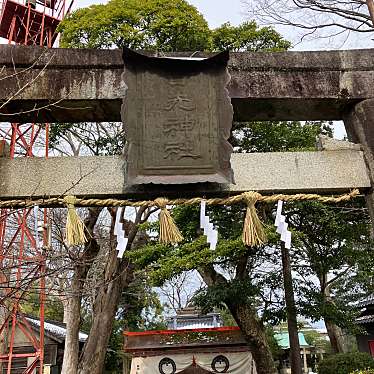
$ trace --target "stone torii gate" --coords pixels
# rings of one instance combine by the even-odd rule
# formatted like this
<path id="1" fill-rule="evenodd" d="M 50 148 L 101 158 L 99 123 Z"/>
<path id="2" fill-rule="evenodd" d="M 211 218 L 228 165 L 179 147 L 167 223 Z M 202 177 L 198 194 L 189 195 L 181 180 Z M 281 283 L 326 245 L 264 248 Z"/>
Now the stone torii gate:
<path id="1" fill-rule="evenodd" d="M 236 185 L 162 186 L 157 188 L 127 185 L 124 176 L 124 160 L 121 156 L 36 158 L 0 159 L 0 200 L 12 199 L 52 197 L 59 196 L 66 191 L 79 197 L 99 197 L 112 196 L 143 199 L 165 194 L 169 196 L 194 195 L 224 195 L 252 190 L 267 193 L 281 192 L 288 193 L 302 192 L 335 193 L 358 187 L 366 195 L 370 214 L 374 219 L 374 199 L 372 191 L 374 172 L 374 50 L 356 50 L 350 51 L 253 53 L 231 53 L 229 64 L 231 80 L 228 88 L 234 110 L 234 119 L 240 121 L 269 120 L 343 120 L 351 141 L 361 144 L 341 147 L 334 142 L 325 144 L 321 152 L 312 152 L 232 154 L 232 164 L 236 180 Z M 0 83 L 0 121 L 36 122 L 39 118 L 51 122 L 120 121 L 120 109 L 125 90 L 121 77 L 123 70 L 122 50 L 110 50 L 46 49 L 33 47 L 2 45 L 0 49 Z"/>

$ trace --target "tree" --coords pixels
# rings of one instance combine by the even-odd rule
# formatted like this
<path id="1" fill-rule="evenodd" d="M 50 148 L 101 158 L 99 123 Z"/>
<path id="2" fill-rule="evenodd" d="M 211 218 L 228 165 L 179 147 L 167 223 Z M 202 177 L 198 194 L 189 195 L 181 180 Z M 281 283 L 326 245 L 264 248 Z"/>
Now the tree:
<path id="1" fill-rule="evenodd" d="M 210 30 L 207 23 L 201 14 L 191 5 L 184 0 L 111 0 L 105 5 L 95 5 L 77 10 L 64 19 L 59 28 L 62 34 L 60 46 L 64 47 L 85 48 L 121 48 L 125 46 L 134 49 L 155 50 L 160 52 L 183 51 L 220 51 L 228 49 L 234 51 L 277 51 L 284 50 L 290 47 L 290 43 L 270 27 L 261 28 L 254 22 L 246 22 L 238 26 L 234 26 L 226 23 L 214 30 Z"/>
<path id="2" fill-rule="evenodd" d="M 225 46 L 230 47 L 226 42 L 214 47 L 212 35 L 203 17 L 191 6 L 182 0 L 165 1 L 161 0 L 126 1 L 112 0 L 107 5 L 93 6 L 73 13 L 63 21 L 60 27 L 63 46 L 105 48 L 128 46 L 134 48 L 156 49 L 161 51 L 202 50 L 217 50 Z M 103 265 L 101 281 L 94 295 L 92 322 L 89 336 L 79 363 L 78 373 L 99 373 L 102 366 L 105 349 L 109 339 L 109 335 L 120 299 L 120 293 L 127 289 L 133 280 L 137 263 L 128 257 L 119 262 L 115 257 L 115 252 L 112 247 L 113 236 L 111 233 L 110 246 L 107 253 L 108 257 Z M 70 337 L 76 342 L 78 306 L 81 305 L 83 289 L 91 264 L 100 252 L 99 242 L 91 225 L 90 241 L 79 253 L 72 281 L 76 279 L 75 306 L 68 325 L 72 326 Z M 244 34 L 240 48 L 257 50 L 261 47 L 283 49 L 290 45 L 269 27 L 263 30 L 252 24 L 241 27 Z M 251 312 L 249 316 L 257 328 L 250 339 L 255 340 L 258 332 L 261 341 L 259 346 L 254 346 L 261 355 L 262 347 L 266 348 L 262 356 L 269 356 L 271 361 L 271 353 L 266 342 L 266 333 Z M 78 132 L 65 126 L 58 130 L 57 138 L 61 135 L 71 146 L 73 134 L 82 143 L 81 127 Z M 78 361 L 76 350 L 69 348 L 75 360 L 64 360 L 70 367 L 63 374 L 75 374 Z M 125 222 L 125 226 L 130 225 L 136 237 L 139 222 L 143 222 L 148 212 L 139 212 L 136 223 Z M 149 239 L 139 232 L 142 237 L 141 243 L 128 246 L 129 255 L 139 245 L 143 245 Z M 244 303 L 239 312 L 242 322 L 247 316 Z M 85 145 L 85 149 L 102 151 L 103 149 Z M 221 31 L 216 31 L 214 41 L 218 43 L 218 35 Z M 75 152 L 81 149 L 73 144 Z M 95 214 L 92 223 L 98 222 Z M 234 28 L 230 27 L 230 32 L 236 32 Z M 273 370 L 270 365 L 267 370 Z M 110 211 L 113 218 L 114 211 Z"/>
<path id="3" fill-rule="evenodd" d="M 186 270 L 197 269 L 208 286 L 195 297 L 195 302 L 206 310 L 216 307 L 227 307 L 245 336 L 256 363 L 257 373 L 272 373 L 276 371 L 265 327 L 267 322 L 278 323 L 285 318 L 283 301 L 280 295 L 279 285 L 282 284 L 279 257 L 280 248 L 273 229 L 269 230 L 269 245 L 250 248 L 243 245 L 241 240 L 242 222 L 239 217 L 244 217 L 244 206 L 211 208 L 209 213 L 220 233 L 220 241 L 216 250 L 212 251 L 207 247 L 205 238 L 200 236 L 198 207 L 178 207 L 174 209 L 174 217 L 184 236 L 186 242 L 177 248 L 153 243 L 128 255 L 142 268 L 150 265 L 151 277 L 157 286 Z M 239 150 L 248 152 L 261 150 L 270 151 L 298 150 L 311 148 L 314 144 L 316 135 L 322 132 L 331 133 L 331 129 L 324 123 L 302 125 L 298 123 L 281 123 L 272 123 L 236 124 L 232 142 Z M 271 212 L 265 208 L 264 219 L 271 217 Z M 262 143 L 257 141 L 262 131 Z"/>
<path id="4" fill-rule="evenodd" d="M 111 0 L 105 5 L 93 5 L 87 8 L 80 9 L 68 16 L 61 24 L 59 29 L 62 33 L 61 47 L 96 48 L 120 48 L 124 46 L 135 49 L 144 49 L 162 51 L 198 51 L 209 50 L 211 41 L 209 37 L 210 31 L 207 23 L 201 14 L 184 0 Z"/>
<path id="5" fill-rule="evenodd" d="M 296 27 L 302 30 L 303 36 L 334 36 L 346 33 L 353 32 L 364 34 L 370 34 L 374 32 L 374 6 L 372 0 L 358 0 L 346 1 L 324 0 L 283 0 L 274 2 L 269 0 L 245 0 L 249 10 L 249 14 L 256 19 L 260 20 L 266 24 Z"/>
<path id="6" fill-rule="evenodd" d="M 192 302 L 193 298 L 198 291 L 204 286 L 204 282 L 201 279 L 196 272 L 185 272 L 173 278 L 166 281 L 162 287 L 160 287 L 158 291 L 165 301 L 164 306 L 169 310 L 175 313 L 188 306 Z"/>
<path id="7" fill-rule="evenodd" d="M 212 31 L 212 40 L 214 49 L 220 51 L 224 50 L 237 51 L 249 51 L 253 52 L 262 51 L 260 52 L 269 51 L 281 51 L 290 48 L 291 44 L 280 35 L 280 34 L 270 27 L 259 28 L 255 21 L 245 22 L 237 26 L 233 26 L 229 23 L 224 24 Z"/>
<path id="8" fill-rule="evenodd" d="M 370 223 L 368 214 L 364 210 L 364 201 L 358 201 L 337 206 L 328 206 L 318 203 L 298 203 L 286 208 L 288 222 L 295 231 L 297 239 L 294 243 L 293 257 L 294 267 L 299 272 L 298 285 L 299 304 L 302 314 L 316 321 L 323 319 L 326 326 L 332 347 L 334 352 L 344 352 L 348 350 L 342 329 L 355 330 L 354 320 L 356 310 L 353 304 L 372 290 L 366 289 L 367 279 L 372 277 L 372 272 L 371 274 L 362 268 L 362 264 L 370 260 L 371 242 L 369 232 Z M 364 270 L 365 276 L 361 277 Z"/>

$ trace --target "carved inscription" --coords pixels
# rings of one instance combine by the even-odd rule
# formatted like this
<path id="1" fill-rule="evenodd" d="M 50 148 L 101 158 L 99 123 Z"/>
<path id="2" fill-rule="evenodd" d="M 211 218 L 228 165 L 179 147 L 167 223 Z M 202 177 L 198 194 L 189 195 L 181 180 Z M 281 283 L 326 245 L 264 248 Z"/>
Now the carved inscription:
<path id="1" fill-rule="evenodd" d="M 127 158 L 128 169 L 127 174 L 128 182 L 133 184 L 146 183 L 182 183 L 213 182 L 226 183 L 232 181 L 232 173 L 229 161 L 232 147 L 227 143 L 232 121 L 232 108 L 226 93 L 227 74 L 224 66 L 219 69 L 189 72 L 184 69 L 163 69 L 158 66 L 154 67 L 149 63 L 143 68 L 131 65 L 127 66 L 125 53 L 125 69 L 124 80 L 128 89 L 124 102 L 122 115 L 129 139 Z M 178 65 L 178 59 L 169 63 Z"/>
<path id="2" fill-rule="evenodd" d="M 185 79 L 178 80 L 172 80 L 169 82 L 170 94 L 164 109 L 165 117 L 162 130 L 163 134 L 164 150 L 163 158 L 169 160 L 180 160 L 184 158 L 188 158 L 197 159 L 201 158 L 201 153 L 199 148 L 200 136 L 200 126 L 196 119 L 196 106 L 192 97 L 184 96 L 184 89 L 186 85 Z"/>

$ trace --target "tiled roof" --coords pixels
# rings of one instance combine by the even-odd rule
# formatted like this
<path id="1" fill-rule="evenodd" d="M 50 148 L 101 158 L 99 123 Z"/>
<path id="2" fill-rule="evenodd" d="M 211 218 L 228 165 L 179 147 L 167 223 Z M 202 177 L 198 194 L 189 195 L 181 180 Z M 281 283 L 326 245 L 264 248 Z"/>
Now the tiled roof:
<path id="1" fill-rule="evenodd" d="M 275 338 L 277 341 L 279 346 L 283 349 L 290 349 L 289 336 L 288 332 L 282 332 L 280 333 L 275 333 Z M 308 347 L 310 346 L 306 341 L 305 337 L 303 333 L 299 332 L 298 335 L 300 347 Z"/>
<path id="2" fill-rule="evenodd" d="M 59 340 L 65 340 L 67 332 L 66 327 L 66 325 L 62 323 L 53 321 L 45 321 L 44 326 L 44 331 L 55 337 Z M 27 320 L 33 325 L 38 328 L 40 327 L 40 320 L 29 317 L 27 317 Z M 88 335 L 82 332 L 79 332 L 79 340 L 80 342 L 84 342 L 88 339 Z"/>
<path id="3" fill-rule="evenodd" d="M 356 318 L 356 323 L 361 324 L 370 323 L 374 322 L 374 315 L 372 314 L 370 315 L 364 315 Z"/>
<path id="4" fill-rule="evenodd" d="M 211 313 L 213 314 L 201 315 L 178 315 L 167 319 L 168 329 L 191 329 L 210 328 L 214 328 L 221 327 L 223 324 L 220 315 L 217 313 Z"/>
<path id="5" fill-rule="evenodd" d="M 374 294 L 373 294 L 369 296 L 368 297 L 361 301 L 356 305 L 359 307 L 363 307 L 367 306 L 372 305 L 374 306 Z"/>

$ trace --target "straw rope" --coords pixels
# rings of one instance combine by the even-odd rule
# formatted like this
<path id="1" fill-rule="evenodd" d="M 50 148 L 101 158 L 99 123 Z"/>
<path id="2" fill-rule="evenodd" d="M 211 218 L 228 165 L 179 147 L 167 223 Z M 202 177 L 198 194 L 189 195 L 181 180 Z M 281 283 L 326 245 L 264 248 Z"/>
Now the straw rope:
<path id="1" fill-rule="evenodd" d="M 167 208 L 168 199 L 164 198 L 159 198 L 155 200 L 155 203 L 160 210 L 159 218 L 160 226 L 159 241 L 162 243 L 167 243 L 176 244 L 183 241 L 183 237 L 180 232 Z"/>
<path id="2" fill-rule="evenodd" d="M 361 194 L 357 188 L 348 193 L 336 196 L 326 196 L 315 194 L 291 194 L 293 195 L 284 194 L 264 195 L 258 194 L 257 202 L 268 203 L 273 203 L 282 200 L 286 202 L 301 201 L 318 201 L 324 203 L 337 203 L 351 200 Z M 88 207 L 119 207 L 123 206 L 140 207 L 157 207 L 157 199 L 140 201 L 117 199 L 107 198 L 109 199 L 89 199 L 75 198 L 75 206 Z M 199 197 L 188 199 L 165 199 L 165 205 L 195 205 L 200 204 L 202 200 L 205 200 L 207 205 L 232 205 L 240 203 L 246 203 L 246 198 L 248 191 L 241 194 L 225 198 L 215 198 L 207 199 Z M 55 198 L 7 200 L 0 201 L 0 208 L 11 208 L 15 207 L 24 208 L 29 208 L 37 205 L 45 207 L 62 206 L 66 206 L 65 198 L 60 197 Z"/>
<path id="3" fill-rule="evenodd" d="M 156 207 L 160 209 L 159 219 L 160 225 L 160 229 L 159 242 L 166 243 L 176 244 L 184 240 L 170 213 L 166 206 L 185 205 L 183 206 L 200 204 L 204 200 L 207 205 L 231 205 L 241 203 L 245 203 L 247 207 L 242 236 L 243 243 L 248 246 L 255 246 L 264 244 L 267 240 L 263 224 L 258 216 L 255 205 L 259 202 L 266 203 L 272 203 L 282 200 L 286 202 L 297 201 L 318 201 L 324 203 L 336 203 L 348 201 L 359 195 L 359 190 L 356 189 L 346 194 L 336 196 L 323 196 L 316 194 L 296 194 L 292 195 L 280 194 L 265 196 L 253 191 L 245 192 L 239 195 L 223 198 L 219 198 L 205 199 L 200 197 L 188 199 L 176 199 L 158 198 L 154 200 L 137 201 L 113 199 L 82 199 L 71 196 L 66 196 L 62 198 L 56 198 L 32 200 L 16 200 L 0 201 L 0 208 L 11 208 L 15 207 L 28 208 L 36 205 L 48 207 L 49 206 L 63 206 L 67 207 L 68 211 L 65 234 L 66 241 L 70 245 L 79 245 L 83 244 L 87 241 L 84 224 L 75 210 L 75 206 L 88 207 L 96 206 L 101 207 L 106 207 L 110 206 L 115 207 L 127 206 L 136 207 Z"/>
<path id="4" fill-rule="evenodd" d="M 77 213 L 75 207 L 76 201 L 76 197 L 72 196 L 65 196 L 64 201 L 68 210 L 65 232 L 65 239 L 68 245 L 72 245 L 71 246 L 84 244 L 87 240 L 85 233 L 85 228 L 84 224 Z"/>
<path id="5" fill-rule="evenodd" d="M 263 224 L 258 216 L 257 211 L 255 205 L 258 200 L 261 196 L 258 192 L 248 192 L 243 195 L 245 200 L 247 204 L 247 209 L 244 224 L 242 238 L 244 244 L 248 246 L 254 246 L 264 244 L 267 240 L 267 239 Z"/>

